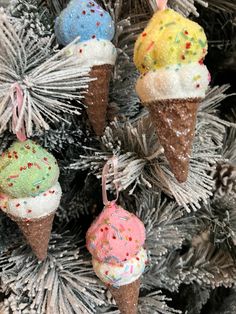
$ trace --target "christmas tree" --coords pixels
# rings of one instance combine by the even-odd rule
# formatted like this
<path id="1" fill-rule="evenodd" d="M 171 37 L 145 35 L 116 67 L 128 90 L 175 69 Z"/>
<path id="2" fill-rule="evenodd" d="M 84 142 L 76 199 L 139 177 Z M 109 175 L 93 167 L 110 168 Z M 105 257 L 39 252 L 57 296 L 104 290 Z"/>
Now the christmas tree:
<path id="1" fill-rule="evenodd" d="M 0 129 L 0 208 L 0 314 L 109 313 L 126 313 L 114 297 L 114 291 L 97 277 L 93 268 L 92 258 L 86 247 L 86 233 L 94 220 L 103 210 L 102 180 L 107 162 L 105 189 L 109 190 L 109 199 L 114 199 L 117 191 L 119 195 L 117 203 L 128 211 L 132 218 L 138 216 L 135 226 L 142 222 L 146 230 L 145 248 L 149 260 L 142 276 L 137 309 L 139 313 L 233 314 L 236 310 L 235 298 L 236 268 L 236 112 L 234 108 L 236 86 L 234 79 L 236 68 L 236 4 L 228 0 L 169 0 L 167 4 L 173 14 L 180 14 L 179 19 L 191 23 L 188 19 L 202 25 L 208 40 L 208 54 L 204 61 L 211 74 L 211 82 L 205 97 L 200 97 L 196 113 L 196 126 L 192 123 L 192 148 L 186 153 L 188 164 L 182 172 L 180 162 L 173 166 L 167 153 L 170 140 L 160 129 L 147 102 L 142 103 L 136 85 L 140 75 L 138 62 L 134 55 L 139 36 L 148 37 L 144 29 L 163 1 L 145 0 L 99 0 L 95 1 L 63 0 L 0 0 Z M 27 225 L 42 217 L 33 217 L 30 211 L 20 220 L 12 216 L 13 211 L 26 201 L 43 211 L 52 216 L 47 229 L 48 238 L 44 239 L 45 232 L 40 229 L 45 222 L 41 221 L 31 236 L 22 224 L 23 218 Z M 77 29 L 73 23 L 79 18 L 86 34 L 90 32 L 96 38 L 102 28 L 100 18 L 105 18 L 109 25 L 103 47 L 97 46 L 89 52 L 87 59 L 82 56 L 87 47 L 82 36 L 72 38 Z M 12 159 L 27 162 L 26 176 L 23 183 L 15 182 L 14 176 L 5 182 L 5 169 L 15 170 L 12 165 Z M 27 190 L 36 174 L 39 179 L 46 164 L 50 169 L 53 177 L 47 186 L 44 179 L 38 181 L 33 194 Z M 87 12 L 83 13 L 83 2 L 96 17 L 86 29 L 82 21 Z M 178 43 L 187 39 L 186 52 L 194 43 L 194 38 L 188 42 L 189 35 L 185 29 L 180 37 L 171 38 Z M 29 162 L 27 151 L 32 149 L 35 158 L 44 159 L 42 164 Z M 62 22 L 61 17 L 72 25 L 68 30 Z M 192 54 L 188 52 L 181 57 L 183 62 Z M 206 55 L 205 42 L 199 41 L 200 45 Z M 176 94 L 178 89 L 175 84 L 170 93 Z M 140 66 L 143 72 L 150 59 Z M 39 253 L 38 248 L 44 241 L 46 245 Z M 100 62 L 94 67 L 93 56 Z M 40 199 L 42 195 L 47 196 L 46 203 Z M 73 4 L 76 10 L 68 13 Z M 189 177 L 178 176 L 179 171 Z M 162 27 L 168 27 L 164 18 Z M 168 33 L 164 41 L 167 48 Z M 44 203 L 49 209 L 41 208 Z M 35 199 L 40 201 L 38 208 Z M 175 32 L 177 26 L 171 26 Z M 59 166 L 55 165 L 55 156 Z"/>

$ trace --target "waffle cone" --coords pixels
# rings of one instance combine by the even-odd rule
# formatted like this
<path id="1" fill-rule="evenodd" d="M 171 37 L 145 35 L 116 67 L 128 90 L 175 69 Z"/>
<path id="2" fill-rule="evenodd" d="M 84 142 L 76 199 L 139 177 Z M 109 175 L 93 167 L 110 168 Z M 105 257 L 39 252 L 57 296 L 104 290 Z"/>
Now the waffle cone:
<path id="1" fill-rule="evenodd" d="M 23 234 L 26 240 L 34 253 L 39 260 L 43 261 L 47 256 L 48 245 L 51 233 L 52 226 L 55 214 L 55 212 L 53 212 L 53 213 L 44 217 L 35 219 L 24 219 L 20 218 L 10 215 L 9 216 L 12 220 L 16 222 Z"/>
<path id="2" fill-rule="evenodd" d="M 111 77 L 113 65 L 105 64 L 104 65 L 92 67 L 90 73 L 90 77 L 96 80 L 90 82 L 89 85 L 88 92 L 85 96 L 85 103 L 87 107 L 87 112 L 89 120 L 96 135 L 101 136 L 103 133 L 105 128 L 109 94 L 109 85 Z"/>
<path id="3" fill-rule="evenodd" d="M 180 182 L 184 182 L 187 180 L 189 167 L 189 162 L 195 131 L 197 112 L 201 98 L 190 98 L 188 99 L 176 99 L 160 100 L 145 104 L 149 110 L 152 121 L 156 127 L 158 138 L 165 151 L 165 155 L 168 161 L 172 171 L 176 178 Z"/>
<path id="4" fill-rule="evenodd" d="M 109 290 L 114 298 L 119 309 L 121 314 L 137 314 L 138 310 L 138 302 L 140 286 L 140 279 L 137 280 L 130 284 L 119 287 L 120 288 L 109 287 Z"/>

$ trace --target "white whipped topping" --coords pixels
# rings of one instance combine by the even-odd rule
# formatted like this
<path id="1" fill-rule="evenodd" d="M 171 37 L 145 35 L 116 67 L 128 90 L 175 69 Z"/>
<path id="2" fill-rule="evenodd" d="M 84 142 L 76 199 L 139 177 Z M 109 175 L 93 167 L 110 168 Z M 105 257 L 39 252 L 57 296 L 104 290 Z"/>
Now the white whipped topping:
<path id="1" fill-rule="evenodd" d="M 18 218 L 29 219 L 34 219 L 43 217 L 48 215 L 54 212 L 58 207 L 61 199 L 62 191 L 59 183 L 56 183 L 53 187 L 43 193 L 39 194 L 38 196 L 25 198 L 13 199 L 9 198 L 7 195 L 1 194 L 0 197 L 0 208 L 6 213 Z"/>
<path id="2" fill-rule="evenodd" d="M 94 258 L 92 260 L 94 270 L 96 274 L 100 279 L 104 283 L 116 287 L 127 285 L 137 280 L 143 273 L 145 269 L 146 265 L 148 261 L 147 253 L 145 249 L 141 248 L 138 254 L 129 260 L 120 265 L 105 263 L 100 262 Z"/>
<path id="3" fill-rule="evenodd" d="M 67 51 L 68 55 L 73 55 L 77 57 L 77 64 L 81 66 L 87 66 L 89 67 L 102 65 L 107 64 L 114 65 L 116 61 L 117 56 L 117 52 L 116 48 L 110 41 L 106 40 L 103 40 L 93 39 L 91 40 L 85 41 L 69 47 Z"/>
<path id="4" fill-rule="evenodd" d="M 206 66 L 197 62 L 184 65 L 173 65 L 165 68 L 161 68 L 155 71 L 151 71 L 146 74 L 138 79 L 136 86 L 136 90 L 139 97 L 143 103 L 145 103 L 157 100 L 169 99 L 190 98 L 204 98 L 210 81 L 210 74 Z"/>

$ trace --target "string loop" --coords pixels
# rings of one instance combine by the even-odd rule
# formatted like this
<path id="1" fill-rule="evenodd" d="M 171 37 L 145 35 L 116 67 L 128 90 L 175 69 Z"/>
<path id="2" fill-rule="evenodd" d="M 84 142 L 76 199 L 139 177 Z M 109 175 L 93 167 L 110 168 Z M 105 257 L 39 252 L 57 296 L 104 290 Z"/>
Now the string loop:
<path id="1" fill-rule="evenodd" d="M 157 5 L 158 9 L 162 11 L 166 9 L 167 8 L 167 4 L 168 0 L 156 0 Z"/>
<path id="2" fill-rule="evenodd" d="M 20 128 L 17 128 L 17 126 L 19 122 L 19 118 L 21 115 L 21 113 L 23 105 L 24 95 L 21 86 L 17 82 L 13 84 L 11 90 L 12 90 L 11 94 L 11 98 L 13 106 L 12 112 L 13 110 L 12 127 L 13 131 L 16 135 L 20 142 L 21 141 L 22 142 L 26 140 L 26 133 L 24 125 L 24 124 L 22 121 Z"/>
<path id="3" fill-rule="evenodd" d="M 116 199 L 111 202 L 115 202 L 118 200 L 119 194 L 119 187 L 117 182 L 118 172 L 118 158 L 115 156 L 114 156 L 108 160 L 103 169 L 102 174 L 102 188 L 103 204 L 106 206 L 110 204 L 111 203 L 108 199 L 106 186 L 107 182 L 107 176 L 109 172 L 110 167 L 113 167 L 114 179 L 113 183 L 114 183 L 116 191 Z"/>

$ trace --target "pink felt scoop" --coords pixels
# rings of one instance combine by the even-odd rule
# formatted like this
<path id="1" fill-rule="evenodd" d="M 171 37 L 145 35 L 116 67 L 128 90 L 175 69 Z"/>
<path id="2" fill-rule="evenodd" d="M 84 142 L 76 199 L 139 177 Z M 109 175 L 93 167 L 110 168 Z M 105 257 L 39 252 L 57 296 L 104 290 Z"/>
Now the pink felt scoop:
<path id="1" fill-rule="evenodd" d="M 128 260 L 133 257 L 139 252 L 145 241 L 145 228 L 142 222 L 133 214 L 125 210 L 114 202 L 112 202 L 104 208 L 102 212 L 89 229 L 86 236 L 86 241 L 87 247 L 93 257 L 97 259 L 98 261 L 113 264 L 120 264 L 123 262 Z"/>

